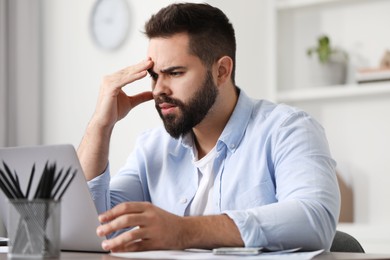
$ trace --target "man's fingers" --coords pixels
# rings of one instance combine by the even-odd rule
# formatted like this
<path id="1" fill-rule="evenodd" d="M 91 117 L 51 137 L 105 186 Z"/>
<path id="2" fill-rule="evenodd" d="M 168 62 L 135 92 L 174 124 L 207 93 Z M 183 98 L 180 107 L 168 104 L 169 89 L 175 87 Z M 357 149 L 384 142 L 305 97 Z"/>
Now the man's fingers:
<path id="1" fill-rule="evenodd" d="M 144 224 L 144 217 L 140 214 L 127 214 L 118 217 L 110 222 L 103 224 L 98 227 L 96 231 L 98 236 L 105 236 L 113 232 L 131 227 L 140 226 Z"/>
<path id="2" fill-rule="evenodd" d="M 121 88 L 127 85 L 128 84 L 133 82 L 139 79 L 144 78 L 147 74 L 148 73 L 144 70 L 139 72 L 125 73 L 121 74 L 118 78 L 118 82 L 117 86 L 114 87 L 118 88 Z"/>
<path id="3" fill-rule="evenodd" d="M 132 252 L 141 251 L 154 250 L 161 249 L 153 247 L 153 243 L 149 240 L 142 240 L 140 241 L 130 242 L 126 244 L 110 249 L 112 253 L 113 252 Z"/>
<path id="4" fill-rule="evenodd" d="M 144 211 L 148 208 L 152 206 L 151 203 L 147 202 L 129 202 L 125 203 L 122 203 L 107 211 L 103 213 L 99 216 L 99 221 L 102 223 L 108 222 L 122 215 L 132 213 L 140 213 Z"/>
<path id="5" fill-rule="evenodd" d="M 180 243 L 180 241 L 176 241 L 177 237 L 181 237 L 182 222 L 180 217 L 165 211 L 155 206 L 148 202 L 128 202 L 117 205 L 112 209 L 104 213 L 100 217 L 100 221 L 107 222 L 98 227 L 97 232 L 100 237 L 116 231 L 134 226 L 139 226 L 139 229 L 133 229 L 103 242 L 102 247 L 106 250 L 110 250 L 114 252 L 125 251 L 133 251 L 157 249 L 165 248 L 166 249 L 175 249 L 184 248 L 184 243 Z"/>
<path id="6" fill-rule="evenodd" d="M 131 104 L 133 108 L 142 103 L 153 99 L 153 96 L 151 91 L 146 91 L 148 92 L 143 92 L 133 96 L 129 97 L 130 99 Z"/>
<path id="7" fill-rule="evenodd" d="M 102 247 L 104 250 L 108 250 L 123 251 L 130 247 L 132 247 L 133 244 L 141 242 L 145 235 L 144 229 L 136 228 L 132 229 L 132 230 L 125 232 L 118 236 L 109 240 L 106 240 L 102 242 Z"/>
<path id="8" fill-rule="evenodd" d="M 121 88 L 126 85 L 134 81 L 142 78 L 146 76 L 147 75 L 147 71 L 146 70 L 150 68 L 152 66 L 153 62 L 149 59 L 147 60 L 141 61 L 141 62 L 135 65 L 127 67 L 114 74 L 118 81 L 117 86 L 115 87 Z"/>

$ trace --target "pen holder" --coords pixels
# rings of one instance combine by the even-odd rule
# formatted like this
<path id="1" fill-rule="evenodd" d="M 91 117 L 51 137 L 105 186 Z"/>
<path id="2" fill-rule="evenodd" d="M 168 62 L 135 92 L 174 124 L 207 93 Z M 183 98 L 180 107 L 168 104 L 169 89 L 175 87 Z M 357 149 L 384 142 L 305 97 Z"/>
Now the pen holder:
<path id="1" fill-rule="evenodd" d="M 8 227 L 9 245 L 8 256 L 11 258 L 57 258 L 60 254 L 60 241 L 61 205 L 60 201 L 40 199 L 31 200 L 23 199 L 14 199 L 9 201 L 9 206 Z"/>

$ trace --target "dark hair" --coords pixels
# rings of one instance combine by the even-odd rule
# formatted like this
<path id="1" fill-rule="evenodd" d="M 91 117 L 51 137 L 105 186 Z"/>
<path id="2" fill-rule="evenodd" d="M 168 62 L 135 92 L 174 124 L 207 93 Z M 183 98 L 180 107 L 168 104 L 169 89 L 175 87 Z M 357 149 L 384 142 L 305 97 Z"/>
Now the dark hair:
<path id="1" fill-rule="evenodd" d="M 231 78 L 234 84 L 235 70 L 235 62 L 236 44 L 234 28 L 225 14 L 219 9 L 208 4 L 182 3 L 174 3 L 162 9 L 151 17 L 145 24 L 145 33 L 149 39 L 160 37 L 169 37 L 175 34 L 184 32 L 189 34 L 189 52 L 199 57 L 203 64 L 209 67 L 220 58 L 224 56 L 229 56 L 233 61 L 233 68 Z"/>

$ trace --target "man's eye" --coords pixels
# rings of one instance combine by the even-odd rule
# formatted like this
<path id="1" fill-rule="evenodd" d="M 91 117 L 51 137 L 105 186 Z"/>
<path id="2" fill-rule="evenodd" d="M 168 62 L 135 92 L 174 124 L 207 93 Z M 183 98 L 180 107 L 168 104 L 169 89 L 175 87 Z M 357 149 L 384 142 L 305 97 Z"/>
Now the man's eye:
<path id="1" fill-rule="evenodd" d="M 184 73 L 180 71 L 173 71 L 175 72 L 170 72 L 170 76 L 176 77 L 181 75 Z"/>

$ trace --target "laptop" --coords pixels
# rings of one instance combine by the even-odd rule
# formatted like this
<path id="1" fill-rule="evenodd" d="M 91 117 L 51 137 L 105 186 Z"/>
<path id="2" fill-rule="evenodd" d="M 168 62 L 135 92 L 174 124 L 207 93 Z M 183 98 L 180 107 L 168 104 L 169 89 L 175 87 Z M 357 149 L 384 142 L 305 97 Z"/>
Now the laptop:
<path id="1" fill-rule="evenodd" d="M 32 168 L 35 162 L 35 171 L 34 180 L 31 187 L 30 195 L 34 193 L 45 165 L 48 160 L 50 164 L 56 163 L 58 169 L 64 168 L 65 170 L 70 167 L 78 172 L 62 198 L 61 205 L 61 250 L 95 252 L 102 252 L 101 243 L 104 240 L 96 235 L 96 229 L 100 224 L 98 220 L 98 214 L 93 201 L 78 159 L 75 149 L 72 145 L 63 144 L 58 145 L 0 148 L 0 167 L 4 170 L 3 161 L 8 165 L 11 170 L 17 172 L 22 191 L 25 193 Z M 0 192 L 0 215 L 6 228 L 8 211 L 7 198 L 1 190 Z"/>

